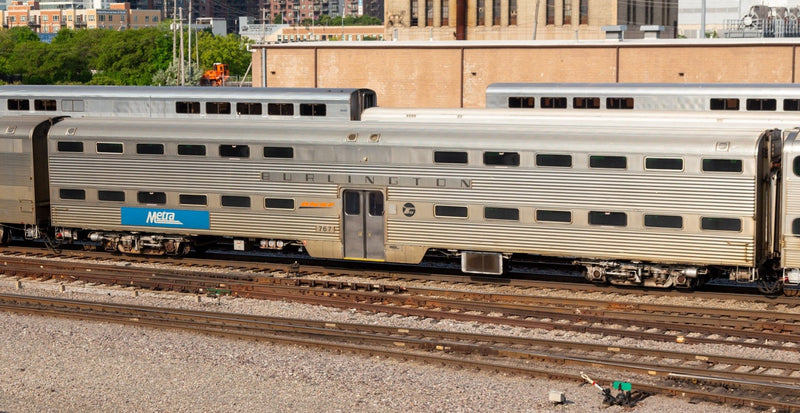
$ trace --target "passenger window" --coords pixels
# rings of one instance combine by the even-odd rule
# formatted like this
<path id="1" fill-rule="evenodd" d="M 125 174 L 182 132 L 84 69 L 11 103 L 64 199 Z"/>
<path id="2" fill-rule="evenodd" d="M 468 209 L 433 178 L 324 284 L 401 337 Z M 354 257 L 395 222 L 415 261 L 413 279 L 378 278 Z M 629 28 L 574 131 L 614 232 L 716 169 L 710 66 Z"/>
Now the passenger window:
<path id="1" fill-rule="evenodd" d="M 634 109 L 634 98 L 610 97 L 606 99 L 606 109 Z"/>
<path id="2" fill-rule="evenodd" d="M 487 165 L 517 166 L 519 166 L 520 162 L 520 157 L 519 153 L 515 152 L 484 152 L 483 156 L 484 164 Z"/>
<path id="3" fill-rule="evenodd" d="M 379 192 L 369 192 L 368 198 L 369 204 L 369 216 L 383 216 L 384 210 L 384 202 L 383 193 Z"/>
<path id="4" fill-rule="evenodd" d="M 265 198 L 265 208 L 272 209 L 294 209 L 294 201 L 295 200 L 291 199 Z"/>
<path id="5" fill-rule="evenodd" d="M 57 144 L 57 150 L 60 152 L 83 152 L 83 142 L 79 142 L 59 141 Z"/>
<path id="6" fill-rule="evenodd" d="M 519 210 L 515 208 L 507 208 L 489 207 L 485 207 L 484 212 L 484 218 L 487 219 L 506 220 L 519 221 Z"/>
<path id="7" fill-rule="evenodd" d="M 792 221 L 792 234 L 798 236 L 800 236 L 800 219 L 797 219 L 797 218 Z"/>
<path id="8" fill-rule="evenodd" d="M 593 168 L 627 169 L 627 158 L 623 156 L 590 156 L 590 167 Z"/>
<path id="9" fill-rule="evenodd" d="M 796 157 L 795 157 L 793 161 L 793 171 L 796 176 L 800 176 L 800 156 Z"/>
<path id="10" fill-rule="evenodd" d="M 179 203 L 186 205 L 194 205 L 207 206 L 207 197 L 208 196 L 203 195 L 179 194 Z"/>
<path id="11" fill-rule="evenodd" d="M 657 215 L 644 215 L 644 225 L 647 227 L 672 228 L 679 229 L 683 227 L 682 218 L 681 216 Z"/>
<path id="12" fill-rule="evenodd" d="M 540 98 L 540 108 L 556 108 L 563 109 L 567 108 L 567 97 L 544 97 Z"/>
<path id="13" fill-rule="evenodd" d="M 221 157 L 244 158 L 249 158 L 249 146 L 245 145 L 219 145 L 219 154 Z"/>
<path id="14" fill-rule="evenodd" d="M 739 110 L 739 99 L 733 98 L 711 98 L 710 101 L 710 110 Z"/>
<path id="15" fill-rule="evenodd" d="M 97 153 L 123 153 L 123 143 L 96 143 L 96 149 Z"/>
<path id="16" fill-rule="evenodd" d="M 294 108 L 293 104 L 289 103 L 268 103 L 268 115 L 279 116 L 294 116 Z"/>
<path id="17" fill-rule="evenodd" d="M 783 110 L 786 111 L 800 111 L 800 99 L 784 99 L 783 104 Z"/>
<path id="18" fill-rule="evenodd" d="M 596 97 L 574 97 L 573 100 L 573 109 L 600 109 L 600 98 Z"/>
<path id="19" fill-rule="evenodd" d="M 627 214 L 620 212 L 609 212 L 589 211 L 589 224 L 593 225 L 616 226 L 627 226 Z"/>
<path id="20" fill-rule="evenodd" d="M 205 145 L 178 145 L 178 155 L 189 156 L 206 156 L 206 149 Z"/>
<path id="21" fill-rule="evenodd" d="M 249 208 L 251 205 L 251 201 L 249 197 L 239 196 L 221 196 L 221 202 L 222 206 L 228 207 L 232 207 Z"/>
<path id="22" fill-rule="evenodd" d="M 164 144 L 137 144 L 137 154 L 164 155 Z"/>
<path id="23" fill-rule="evenodd" d="M 125 193 L 122 191 L 106 191 L 100 190 L 102 191 L 98 191 L 98 200 L 102 201 L 123 202 L 125 201 Z"/>
<path id="24" fill-rule="evenodd" d="M 354 191 L 344 191 L 344 207 L 346 215 L 359 215 L 360 211 L 361 201 L 360 192 Z"/>
<path id="25" fill-rule="evenodd" d="M 536 210 L 536 221 L 549 222 L 555 222 L 570 223 L 572 220 L 570 211 L 541 210 Z"/>
<path id="26" fill-rule="evenodd" d="M 237 114 L 242 115 L 262 115 L 263 107 L 262 103 L 240 102 L 236 105 Z"/>
<path id="27" fill-rule="evenodd" d="M 283 158 L 290 159 L 294 157 L 293 148 L 291 147 L 264 147 L 264 157 L 269 158 Z"/>
<path id="28" fill-rule="evenodd" d="M 703 159 L 703 164 L 702 169 L 706 172 L 737 172 L 741 173 L 743 171 L 743 167 L 742 160 L 732 159 Z"/>
<path id="29" fill-rule="evenodd" d="M 704 230 L 727 231 L 740 232 L 742 228 L 742 223 L 740 219 L 728 218 L 707 218 L 703 217 L 705 218 L 701 218 L 701 228 Z"/>
<path id="30" fill-rule="evenodd" d="M 231 104 L 228 102 L 206 102 L 206 114 L 231 114 Z"/>
<path id="31" fill-rule="evenodd" d="M 308 104 L 300 104 L 300 116 L 326 116 L 326 104 L 312 104 L 306 103 Z"/>
<path id="32" fill-rule="evenodd" d="M 535 97 L 508 97 L 508 108 L 535 108 Z"/>
<path id="33" fill-rule="evenodd" d="M 547 154 L 536 154 L 536 166 L 555 167 L 572 167 L 572 155 Z"/>
<path id="34" fill-rule="evenodd" d="M 137 199 L 140 204 L 166 204 L 166 194 L 163 192 L 138 192 Z"/>
<path id="35" fill-rule="evenodd" d="M 677 158 L 645 158 L 645 169 L 652 170 L 683 170 L 683 159 Z"/>
<path id="36" fill-rule="evenodd" d="M 468 211 L 467 207 L 457 206 L 449 206 L 435 205 L 434 212 L 435 216 L 440 217 L 449 217 L 466 218 L 468 215 Z"/>
<path id="37" fill-rule="evenodd" d="M 434 151 L 434 162 L 437 163 L 468 164 L 468 152 L 441 151 Z"/>
<path id="38" fill-rule="evenodd" d="M 776 99 L 746 99 L 746 110 L 751 111 L 776 111 L 777 107 Z"/>
<path id="39" fill-rule="evenodd" d="M 30 101 L 26 99 L 8 99 L 7 103 L 7 107 L 9 111 L 30 111 Z"/>
<path id="40" fill-rule="evenodd" d="M 34 99 L 34 109 L 37 111 L 56 111 L 57 107 L 56 100 L 46 99 Z"/>
<path id="41" fill-rule="evenodd" d="M 59 195 L 61 199 L 81 200 L 85 200 L 85 190 L 79 189 L 59 189 Z"/>
<path id="42" fill-rule="evenodd" d="M 62 111 L 67 112 L 84 112 L 84 100 L 66 100 L 66 99 L 61 102 L 62 107 Z"/>
<path id="43" fill-rule="evenodd" d="M 200 102 L 186 101 L 176 101 L 176 113 L 189 114 L 200 114 Z"/>

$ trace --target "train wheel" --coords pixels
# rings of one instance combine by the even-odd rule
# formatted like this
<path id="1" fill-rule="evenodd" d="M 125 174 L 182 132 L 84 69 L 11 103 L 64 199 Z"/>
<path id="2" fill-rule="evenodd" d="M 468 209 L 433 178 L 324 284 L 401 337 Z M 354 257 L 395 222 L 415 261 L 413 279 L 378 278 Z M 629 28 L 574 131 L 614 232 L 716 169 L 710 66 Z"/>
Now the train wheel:
<path id="1" fill-rule="evenodd" d="M 767 279 L 762 279 L 758 281 L 758 288 L 761 293 L 768 295 L 774 295 L 780 293 L 783 289 L 783 284 L 782 280 L 776 277 L 770 277 Z"/>

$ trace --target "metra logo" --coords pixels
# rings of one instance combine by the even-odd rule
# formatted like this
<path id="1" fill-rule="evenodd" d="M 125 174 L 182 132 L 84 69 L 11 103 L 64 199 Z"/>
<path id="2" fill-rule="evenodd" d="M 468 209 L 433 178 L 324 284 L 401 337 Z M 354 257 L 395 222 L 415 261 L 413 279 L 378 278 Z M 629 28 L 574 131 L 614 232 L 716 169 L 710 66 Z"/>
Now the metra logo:
<path id="1" fill-rule="evenodd" d="M 183 225 L 182 222 L 175 219 L 176 214 L 174 212 L 162 211 L 148 211 L 146 221 L 147 224 L 177 225 Z"/>

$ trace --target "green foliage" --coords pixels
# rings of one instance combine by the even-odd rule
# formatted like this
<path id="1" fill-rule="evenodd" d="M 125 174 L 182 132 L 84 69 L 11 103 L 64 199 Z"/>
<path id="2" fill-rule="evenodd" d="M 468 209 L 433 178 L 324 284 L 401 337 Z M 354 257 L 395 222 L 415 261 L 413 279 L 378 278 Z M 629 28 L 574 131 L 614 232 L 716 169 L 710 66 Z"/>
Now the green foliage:
<path id="1" fill-rule="evenodd" d="M 20 81 L 25 84 L 80 84 L 135 85 L 167 84 L 168 79 L 175 78 L 178 64 L 172 65 L 172 48 L 173 34 L 166 21 L 158 27 L 119 31 L 102 29 L 62 30 L 55 36 L 51 44 L 42 43 L 36 34 L 27 27 L 19 27 L 8 30 L 0 30 L 0 78 L 10 81 Z M 243 75 L 252 59 L 246 49 L 246 41 L 237 35 L 215 37 L 205 31 L 196 34 L 200 53 L 200 65 L 194 64 L 188 84 L 196 84 L 201 74 L 200 68 L 210 68 L 215 61 L 228 64 L 232 75 Z"/>
<path id="2" fill-rule="evenodd" d="M 374 17 L 365 15 L 356 17 L 352 16 L 346 16 L 343 21 L 341 16 L 332 17 L 328 15 L 323 15 L 313 24 L 323 26 L 340 26 L 344 23 L 345 26 L 355 26 L 378 25 L 383 25 L 381 19 Z"/>

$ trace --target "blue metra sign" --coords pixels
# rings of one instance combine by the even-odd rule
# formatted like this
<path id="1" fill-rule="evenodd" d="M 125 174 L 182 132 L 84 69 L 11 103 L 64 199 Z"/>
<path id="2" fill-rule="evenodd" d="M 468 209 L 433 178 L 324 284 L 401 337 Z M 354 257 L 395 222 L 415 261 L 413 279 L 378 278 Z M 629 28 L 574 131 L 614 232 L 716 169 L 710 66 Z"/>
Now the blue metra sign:
<path id="1" fill-rule="evenodd" d="M 121 207 L 121 225 L 173 228 L 202 229 L 210 229 L 209 211 L 180 210 L 141 208 Z"/>

